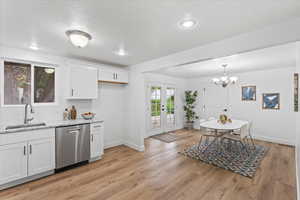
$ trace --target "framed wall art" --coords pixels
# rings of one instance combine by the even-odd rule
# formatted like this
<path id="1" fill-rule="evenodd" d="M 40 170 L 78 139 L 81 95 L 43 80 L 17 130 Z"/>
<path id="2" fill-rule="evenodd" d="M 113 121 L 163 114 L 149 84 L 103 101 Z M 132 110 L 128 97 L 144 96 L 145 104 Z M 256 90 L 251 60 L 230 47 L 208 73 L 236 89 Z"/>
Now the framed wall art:
<path id="1" fill-rule="evenodd" d="M 242 101 L 256 101 L 256 86 L 242 86 Z"/>
<path id="2" fill-rule="evenodd" d="M 278 93 L 265 93 L 263 94 L 262 95 L 262 108 L 265 109 L 270 109 L 279 110 L 280 108 L 280 94 Z"/>
<path id="3" fill-rule="evenodd" d="M 298 104 L 299 94 L 299 75 L 300 74 L 296 73 L 294 75 L 294 111 L 297 112 L 298 112 L 299 108 L 299 102 Z"/>

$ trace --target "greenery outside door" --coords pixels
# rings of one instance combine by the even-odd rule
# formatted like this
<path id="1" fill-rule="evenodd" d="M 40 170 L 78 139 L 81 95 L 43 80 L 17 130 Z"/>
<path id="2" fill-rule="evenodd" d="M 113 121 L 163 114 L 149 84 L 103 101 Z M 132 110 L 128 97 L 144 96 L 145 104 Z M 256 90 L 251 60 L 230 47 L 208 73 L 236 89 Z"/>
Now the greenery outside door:
<path id="1" fill-rule="evenodd" d="M 148 118 L 147 116 L 148 122 L 148 136 L 154 135 L 170 131 L 175 130 L 176 124 L 176 108 L 175 104 L 176 98 L 176 90 L 174 86 L 168 85 L 153 84 L 149 84 L 148 89 L 147 101 L 148 105 Z"/>

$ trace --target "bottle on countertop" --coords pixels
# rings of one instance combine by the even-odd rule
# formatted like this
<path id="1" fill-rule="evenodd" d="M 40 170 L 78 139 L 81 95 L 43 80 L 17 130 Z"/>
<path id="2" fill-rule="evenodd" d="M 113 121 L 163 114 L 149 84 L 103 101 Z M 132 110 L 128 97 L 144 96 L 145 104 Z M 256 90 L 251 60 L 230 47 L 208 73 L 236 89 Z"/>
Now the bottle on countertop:
<path id="1" fill-rule="evenodd" d="M 68 120 L 69 118 L 69 113 L 67 108 L 65 108 L 65 111 L 63 113 L 63 120 Z"/>
<path id="2" fill-rule="evenodd" d="M 77 116 L 77 112 L 75 106 L 73 105 L 70 111 L 71 120 L 76 120 Z"/>

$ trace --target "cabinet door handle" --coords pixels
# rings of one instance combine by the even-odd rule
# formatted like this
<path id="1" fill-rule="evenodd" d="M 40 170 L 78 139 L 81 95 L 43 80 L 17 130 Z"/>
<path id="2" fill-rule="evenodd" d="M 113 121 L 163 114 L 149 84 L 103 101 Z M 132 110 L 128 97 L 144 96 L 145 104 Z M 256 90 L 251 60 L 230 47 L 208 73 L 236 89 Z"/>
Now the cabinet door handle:
<path id="1" fill-rule="evenodd" d="M 71 92 L 71 96 L 75 95 L 74 94 L 74 89 L 72 88 Z"/>
<path id="2" fill-rule="evenodd" d="M 94 141 L 93 134 L 91 135 L 92 137 L 91 136 L 92 143 Z"/>
<path id="3" fill-rule="evenodd" d="M 26 146 L 24 146 L 23 151 L 24 157 L 26 154 Z"/>
<path id="4" fill-rule="evenodd" d="M 29 153 L 32 154 L 32 145 L 30 143 L 30 145 L 29 148 L 30 146 Z"/>
<path id="5" fill-rule="evenodd" d="M 118 79 L 118 74 L 116 72 L 116 79 Z"/>
<path id="6" fill-rule="evenodd" d="M 95 128 L 99 128 L 103 126 L 100 125 L 99 125 L 92 126 Z"/>

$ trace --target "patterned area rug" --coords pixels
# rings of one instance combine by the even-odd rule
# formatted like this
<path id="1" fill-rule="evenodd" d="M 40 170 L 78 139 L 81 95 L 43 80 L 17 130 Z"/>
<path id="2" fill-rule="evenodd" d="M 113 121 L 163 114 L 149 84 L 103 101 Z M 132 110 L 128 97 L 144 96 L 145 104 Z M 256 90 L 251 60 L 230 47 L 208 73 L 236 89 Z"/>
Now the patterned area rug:
<path id="1" fill-rule="evenodd" d="M 185 132 L 181 132 L 177 131 L 178 132 L 169 132 L 156 135 L 150 137 L 167 143 L 170 143 L 178 140 L 185 139 L 185 138 L 193 136 L 193 134 L 190 134 Z"/>
<path id="2" fill-rule="evenodd" d="M 229 170 L 244 176 L 252 178 L 255 176 L 256 171 L 259 166 L 261 161 L 267 153 L 267 148 L 259 145 L 255 145 L 255 149 L 253 146 L 249 145 L 245 146 L 248 148 L 248 153 L 242 145 L 239 142 L 227 140 L 220 143 L 215 143 L 209 146 L 208 147 L 209 142 L 202 142 L 200 146 L 194 145 L 186 149 L 181 153 L 191 158 L 203 161 L 203 162 L 217 166 L 224 169 Z"/>

